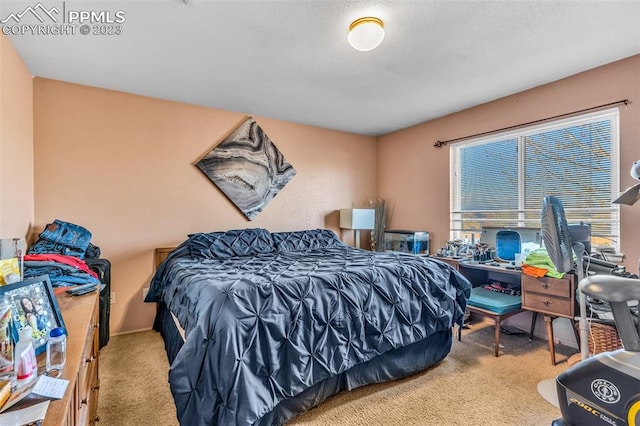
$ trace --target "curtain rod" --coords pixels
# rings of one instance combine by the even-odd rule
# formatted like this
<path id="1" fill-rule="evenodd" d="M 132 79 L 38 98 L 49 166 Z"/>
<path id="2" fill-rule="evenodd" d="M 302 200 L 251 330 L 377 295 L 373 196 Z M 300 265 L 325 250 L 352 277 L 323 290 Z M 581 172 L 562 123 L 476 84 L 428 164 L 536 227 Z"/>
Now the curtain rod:
<path id="1" fill-rule="evenodd" d="M 551 120 L 570 116 L 589 111 L 591 111 L 608 107 L 621 104 L 627 105 L 631 102 L 627 99 L 600 105 L 554 116 L 519 124 L 498 129 L 479 133 L 471 135 L 444 141 L 437 141 L 434 145 L 437 149 L 450 143 L 477 137 L 514 129 L 544 122 Z"/>

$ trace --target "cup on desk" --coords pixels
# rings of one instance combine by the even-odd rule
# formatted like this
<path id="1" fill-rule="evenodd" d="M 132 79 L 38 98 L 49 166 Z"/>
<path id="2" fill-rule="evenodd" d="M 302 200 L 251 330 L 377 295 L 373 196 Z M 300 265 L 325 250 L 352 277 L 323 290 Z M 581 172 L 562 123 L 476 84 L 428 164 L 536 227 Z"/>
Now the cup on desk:
<path id="1" fill-rule="evenodd" d="M 514 263 L 516 267 L 521 267 L 522 264 L 526 257 L 526 255 L 522 253 L 516 253 L 515 255 L 515 259 Z"/>

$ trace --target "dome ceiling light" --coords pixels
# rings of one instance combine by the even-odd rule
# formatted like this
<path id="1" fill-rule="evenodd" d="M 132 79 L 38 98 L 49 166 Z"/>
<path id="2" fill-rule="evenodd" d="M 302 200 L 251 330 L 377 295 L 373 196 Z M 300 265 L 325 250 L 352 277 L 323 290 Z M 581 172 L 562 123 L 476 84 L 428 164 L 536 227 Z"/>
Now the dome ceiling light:
<path id="1" fill-rule="evenodd" d="M 357 50 L 362 51 L 369 51 L 379 46 L 383 40 L 385 35 L 383 27 L 384 25 L 381 19 L 374 17 L 362 17 L 352 22 L 349 28 L 348 40 L 350 45 Z"/>

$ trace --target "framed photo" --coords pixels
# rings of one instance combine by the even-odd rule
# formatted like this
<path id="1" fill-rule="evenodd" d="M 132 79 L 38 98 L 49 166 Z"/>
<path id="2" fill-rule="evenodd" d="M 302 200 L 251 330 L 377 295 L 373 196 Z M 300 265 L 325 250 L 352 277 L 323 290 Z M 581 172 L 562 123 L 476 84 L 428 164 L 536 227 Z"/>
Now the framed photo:
<path id="1" fill-rule="evenodd" d="M 57 327 L 63 328 L 66 335 L 66 329 L 48 274 L 0 287 L 0 296 L 4 294 L 8 296 L 13 308 L 13 317 L 15 328 L 20 330 L 29 324 L 33 331 L 33 340 L 36 354 L 40 354 L 45 350 L 50 330 Z"/>

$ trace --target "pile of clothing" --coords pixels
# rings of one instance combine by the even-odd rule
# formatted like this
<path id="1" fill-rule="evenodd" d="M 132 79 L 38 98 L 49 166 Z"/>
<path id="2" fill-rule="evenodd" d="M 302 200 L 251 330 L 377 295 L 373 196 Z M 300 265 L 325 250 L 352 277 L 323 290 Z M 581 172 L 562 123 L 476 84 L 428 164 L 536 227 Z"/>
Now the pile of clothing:
<path id="1" fill-rule="evenodd" d="M 48 275 L 53 287 L 83 286 L 83 289 L 101 284 L 97 274 L 89 268 L 84 259 L 100 258 L 100 248 L 89 243 L 93 234 L 85 228 L 75 224 L 56 219 L 51 223 L 47 224 L 36 242 L 28 247 L 27 253 L 24 257 L 24 274 L 26 279 L 43 275 Z"/>
<path id="2" fill-rule="evenodd" d="M 520 285 L 498 281 L 499 280 L 489 280 L 484 286 L 485 289 L 497 292 L 514 296 L 518 296 L 521 295 L 521 289 Z"/>
<path id="3" fill-rule="evenodd" d="M 563 278 L 564 273 L 559 272 L 545 248 L 540 248 L 532 251 L 527 255 L 521 267 L 522 273 L 535 277 L 540 277 L 547 276 L 555 278 Z"/>

